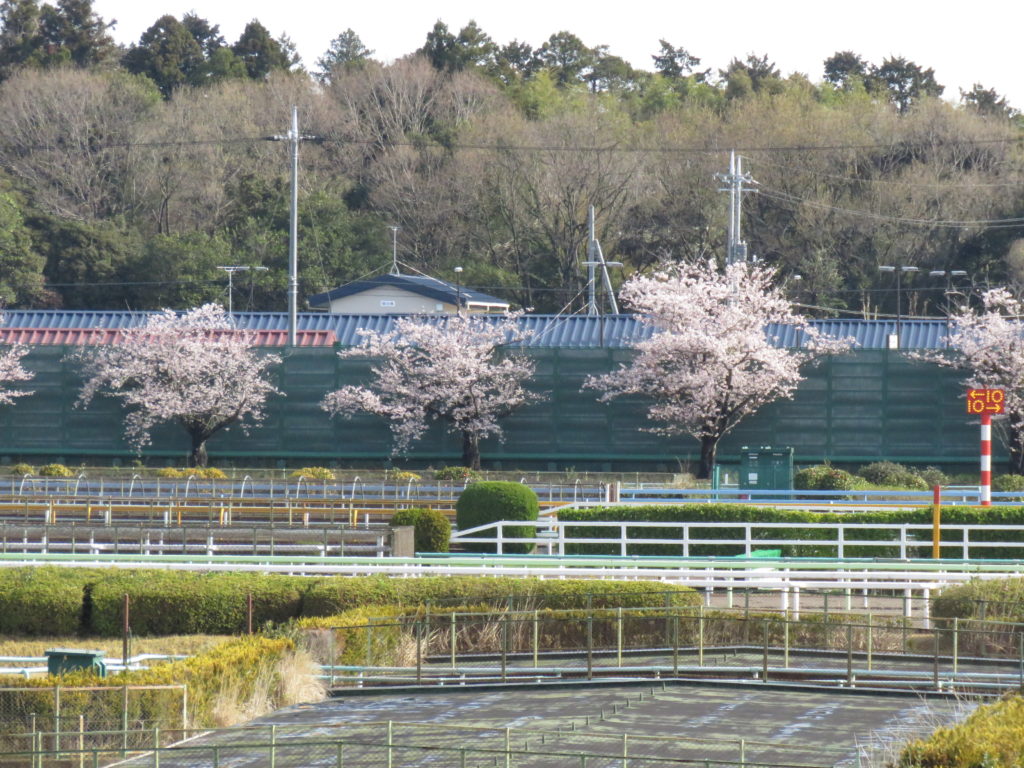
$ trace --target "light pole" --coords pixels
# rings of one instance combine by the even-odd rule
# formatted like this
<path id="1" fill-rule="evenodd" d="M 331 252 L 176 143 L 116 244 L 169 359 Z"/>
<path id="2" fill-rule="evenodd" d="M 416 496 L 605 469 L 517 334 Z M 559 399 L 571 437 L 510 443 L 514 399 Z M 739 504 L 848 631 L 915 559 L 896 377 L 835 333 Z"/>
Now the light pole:
<path id="1" fill-rule="evenodd" d="M 901 276 L 905 273 L 915 273 L 919 271 L 919 268 L 915 266 L 904 266 L 880 265 L 878 268 L 879 272 L 894 273 L 896 277 L 896 324 L 895 345 L 890 339 L 889 347 L 899 349 L 901 344 L 901 329 L 902 319 L 901 296 Z"/>
<path id="2" fill-rule="evenodd" d="M 253 271 L 267 271 L 268 267 L 262 266 L 236 265 L 231 265 L 227 266 L 218 266 L 217 269 L 227 272 L 228 278 L 228 291 L 227 312 L 230 317 L 233 313 L 233 275 L 238 272 Z"/>
<path id="3" fill-rule="evenodd" d="M 931 270 L 928 276 L 935 277 L 946 277 L 946 286 L 944 291 L 945 305 L 946 346 L 949 347 L 949 341 L 951 321 L 951 296 L 954 294 L 952 282 L 954 277 L 966 277 L 968 273 L 963 270 Z"/>
<path id="4" fill-rule="evenodd" d="M 461 275 L 464 269 L 460 266 L 456 266 L 453 270 L 456 276 L 457 286 L 457 314 L 461 315 L 462 304 L 461 303 Z"/>

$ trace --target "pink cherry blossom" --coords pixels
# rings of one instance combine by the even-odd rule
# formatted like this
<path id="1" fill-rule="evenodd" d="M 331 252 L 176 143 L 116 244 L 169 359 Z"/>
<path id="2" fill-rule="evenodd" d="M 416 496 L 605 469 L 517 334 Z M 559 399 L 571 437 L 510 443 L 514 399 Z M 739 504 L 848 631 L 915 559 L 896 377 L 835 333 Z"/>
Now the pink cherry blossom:
<path id="1" fill-rule="evenodd" d="M 534 363 L 522 354 L 506 347 L 524 340 L 530 335 L 517 327 L 518 312 L 500 316 L 459 315 L 441 319 L 399 318 L 391 332 L 359 331 L 365 343 L 339 353 L 343 358 L 358 357 L 372 358 L 377 361 L 372 369 L 374 380 L 369 386 L 346 386 L 326 396 L 321 406 L 333 415 L 350 416 L 361 411 L 376 414 L 390 421 L 396 453 L 401 453 L 422 438 L 431 422 L 442 421 L 449 432 L 462 435 L 464 465 L 478 470 L 480 462 L 479 441 L 490 436 L 503 437 L 499 419 L 540 396 L 526 390 L 522 384 L 534 374 Z"/>
<path id="2" fill-rule="evenodd" d="M 622 287 L 621 299 L 655 329 L 651 338 L 636 344 L 637 357 L 606 375 L 590 377 L 584 386 L 602 391 L 601 402 L 635 394 L 649 399 L 648 418 L 654 423 L 647 431 L 664 434 L 690 434 L 701 442 L 701 460 L 698 476 L 709 477 L 719 440 L 745 418 L 767 403 L 791 396 L 803 378 L 799 368 L 811 358 L 847 349 L 850 341 L 824 338 L 792 312 L 791 306 L 775 283 L 775 271 L 739 263 L 719 272 L 711 262 L 671 266 L 651 275 L 634 277 Z M 765 327 L 772 323 L 794 326 L 803 331 L 802 350 L 786 349 L 773 344 Z"/>
<path id="3" fill-rule="evenodd" d="M 192 438 L 191 461 L 198 466 L 206 466 L 206 440 L 237 422 L 244 431 L 264 418 L 264 405 L 269 395 L 281 393 L 267 380 L 267 370 L 277 361 L 276 357 L 254 352 L 255 333 L 234 328 L 231 319 L 221 306 L 209 304 L 180 315 L 170 310 L 152 316 L 144 326 L 124 330 L 116 343 L 84 349 L 76 355 L 83 361 L 86 380 L 77 403 L 87 405 L 98 393 L 118 399 L 128 408 L 124 419 L 126 438 L 138 451 L 151 442 L 151 429 L 165 422 L 179 422 Z"/>
<path id="4" fill-rule="evenodd" d="M 1024 338 L 1021 321 L 1024 316 L 1024 304 L 1003 287 L 985 291 L 982 297 L 982 310 L 978 312 L 966 306 L 960 308 L 950 316 L 951 330 L 948 339 L 951 355 L 938 352 L 921 353 L 914 357 L 969 372 L 963 382 L 965 388 L 995 388 L 1005 390 L 1006 421 L 996 421 L 1009 448 L 1012 472 L 1024 475 Z"/>
<path id="5" fill-rule="evenodd" d="M 27 381 L 33 378 L 34 374 L 24 369 L 20 360 L 29 352 L 25 346 L 16 345 L 0 352 L 0 405 L 11 405 L 16 398 L 32 394 L 31 390 L 15 389 L 1 386 L 7 382 Z"/>

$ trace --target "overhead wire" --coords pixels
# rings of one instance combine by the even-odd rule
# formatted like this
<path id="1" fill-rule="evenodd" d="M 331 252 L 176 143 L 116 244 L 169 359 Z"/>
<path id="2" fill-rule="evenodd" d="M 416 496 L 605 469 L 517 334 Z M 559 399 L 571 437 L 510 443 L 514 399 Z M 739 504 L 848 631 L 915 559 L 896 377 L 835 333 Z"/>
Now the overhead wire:
<path id="1" fill-rule="evenodd" d="M 796 173 L 800 173 L 850 184 L 895 186 L 915 188 L 969 189 L 982 188 L 1019 188 L 1022 184 L 1018 181 L 974 183 L 951 180 L 931 182 L 920 182 L 901 179 L 885 179 L 850 176 L 809 169 L 801 166 L 779 162 L 773 159 L 740 155 L 743 159 L 754 163 L 772 166 Z"/>
<path id="2" fill-rule="evenodd" d="M 1015 217 L 1002 219 L 958 220 L 929 219 L 895 216 L 829 204 L 803 197 L 762 185 L 758 187 L 756 194 L 781 202 L 837 212 L 871 219 L 911 225 L 953 228 L 1024 226 L 1024 217 Z"/>

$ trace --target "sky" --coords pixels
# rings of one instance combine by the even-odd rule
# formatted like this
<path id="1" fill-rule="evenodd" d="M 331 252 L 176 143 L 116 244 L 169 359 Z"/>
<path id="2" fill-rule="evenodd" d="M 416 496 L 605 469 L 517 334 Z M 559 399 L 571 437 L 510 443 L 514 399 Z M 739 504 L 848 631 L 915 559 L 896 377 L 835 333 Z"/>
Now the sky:
<path id="1" fill-rule="evenodd" d="M 351 27 L 380 61 L 391 61 L 422 46 L 428 31 L 439 18 L 455 31 L 472 19 L 499 44 L 518 39 L 536 47 L 560 29 L 575 33 L 587 46 L 608 45 L 611 53 L 627 59 L 633 66 L 649 70 L 662 38 L 702 59 L 702 68 L 724 69 L 733 57 L 767 53 L 785 75 L 798 70 L 817 82 L 822 78 L 822 62 L 836 51 L 851 50 L 877 65 L 887 56 L 901 56 L 935 71 L 937 81 L 947 87 L 943 97 L 958 102 L 960 89 L 969 90 L 975 82 L 996 90 L 1018 109 L 1024 109 L 1024 75 L 1019 64 L 1024 5 L 1020 0 L 977 0 L 967 3 L 944 0 L 862 0 L 842 3 L 819 0 L 733 0 L 729 3 L 637 0 L 612 3 L 589 0 L 518 0 L 484 3 L 466 0 L 351 2 L 243 0 L 94 0 L 93 9 L 106 20 L 117 19 L 113 37 L 124 44 L 136 42 L 144 30 L 166 12 L 178 17 L 192 10 L 219 27 L 229 43 L 237 39 L 247 22 L 257 17 L 275 37 L 285 33 L 295 42 L 306 67 L 312 70 L 335 36 Z"/>

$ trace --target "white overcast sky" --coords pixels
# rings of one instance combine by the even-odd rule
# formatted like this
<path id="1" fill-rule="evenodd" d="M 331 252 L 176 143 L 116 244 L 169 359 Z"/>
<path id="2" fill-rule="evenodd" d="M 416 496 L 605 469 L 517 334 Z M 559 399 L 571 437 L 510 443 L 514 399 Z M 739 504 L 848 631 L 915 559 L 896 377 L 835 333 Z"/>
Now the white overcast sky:
<path id="1" fill-rule="evenodd" d="M 1024 36 L 1024 3 L 1019 0 L 838 0 L 733 0 L 729 3 L 637 0 L 505 0 L 363 1 L 346 3 L 309 0 L 94 0 L 94 10 L 107 20 L 117 19 L 114 36 L 120 43 L 133 43 L 160 15 L 193 11 L 219 26 L 229 43 L 236 40 L 247 21 L 257 17 L 275 37 L 285 32 L 295 42 L 308 69 L 329 46 L 331 40 L 346 28 L 352 28 L 381 61 L 390 61 L 420 47 L 434 22 L 440 18 L 456 31 L 472 18 L 499 44 L 516 38 L 537 47 L 553 33 L 565 29 L 577 35 L 588 45 L 608 44 L 611 52 L 649 70 L 661 37 L 701 58 L 703 67 L 724 68 L 732 57 L 766 53 L 785 74 L 799 70 L 819 82 L 824 59 L 839 50 L 853 50 L 874 64 L 893 54 L 935 69 L 937 80 L 946 86 L 944 97 L 953 100 L 976 82 L 995 89 L 1019 109 L 1024 109 L 1024 70 L 1021 65 Z"/>

